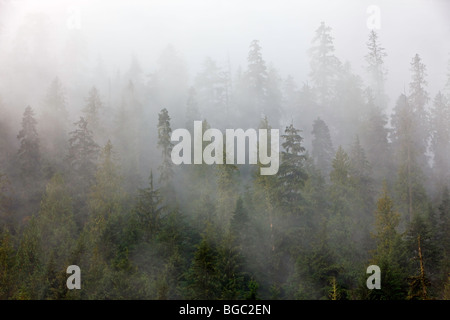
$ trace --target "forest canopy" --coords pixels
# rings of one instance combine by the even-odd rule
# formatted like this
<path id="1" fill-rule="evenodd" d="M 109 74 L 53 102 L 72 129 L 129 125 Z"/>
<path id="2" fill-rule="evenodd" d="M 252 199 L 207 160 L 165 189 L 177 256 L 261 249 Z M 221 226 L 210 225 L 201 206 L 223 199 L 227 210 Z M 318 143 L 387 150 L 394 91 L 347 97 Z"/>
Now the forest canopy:
<path id="1" fill-rule="evenodd" d="M 201 1 L 171 6 L 117 3 L 102 8 L 48 4 L 26 6 L 3 0 L 0 6 L 0 299 L 214 299 L 403 300 L 450 299 L 450 47 L 442 38 L 430 45 L 435 26 L 419 25 L 407 31 L 405 38 L 393 40 L 391 14 L 400 7 L 381 4 L 381 28 L 366 27 L 366 3 L 338 10 L 341 18 L 360 9 L 360 29 L 353 35 L 343 35 L 343 20 L 335 26 L 323 19 L 330 14 L 301 4 L 297 11 L 315 18 L 311 31 L 298 20 L 298 25 L 283 24 L 284 34 L 275 26 L 275 39 L 267 28 L 249 30 L 255 17 L 248 10 L 261 7 L 258 18 L 290 19 L 288 12 L 263 2 L 240 7 L 235 3 L 219 6 L 224 17 L 236 14 L 236 26 L 215 22 L 200 15 L 214 30 L 230 28 L 231 44 L 219 36 L 208 48 L 208 25 L 196 28 L 189 40 L 203 50 L 201 63 L 195 63 L 196 50 L 182 52 L 173 39 L 185 46 L 183 28 L 193 31 L 189 23 L 171 24 L 185 10 L 216 12 Z M 422 9 L 430 15 L 448 12 L 437 24 L 449 38 L 448 11 L 440 10 L 447 5 L 436 0 L 411 5 L 415 14 Z M 382 288 L 371 290 L 365 285 L 368 265 L 380 266 Z M 70 290 L 66 285 L 68 265 L 80 266 L 82 289 Z M 286 53 L 274 43 L 301 43 L 301 54 Z M 160 14 L 170 22 L 152 30 L 145 23 Z M 148 45 L 135 54 L 127 41 L 127 37 Z M 231 150 L 227 145 L 228 133 L 238 135 L 237 130 L 248 138 L 237 139 Z M 210 142 L 216 146 L 209 159 L 195 150 L 208 151 Z M 114 22 L 115 11 L 122 11 L 126 21 Z M 183 149 L 171 138 L 183 136 Z M 241 35 L 235 28 L 249 19 Z M 118 39 L 111 48 L 109 37 Z M 121 35 L 116 24 L 125 26 Z M 429 48 L 415 44 L 423 40 Z M 411 34 L 420 27 L 424 33 Z M 205 134 L 211 139 L 196 139 Z M 181 157 L 174 162 L 173 152 Z"/>

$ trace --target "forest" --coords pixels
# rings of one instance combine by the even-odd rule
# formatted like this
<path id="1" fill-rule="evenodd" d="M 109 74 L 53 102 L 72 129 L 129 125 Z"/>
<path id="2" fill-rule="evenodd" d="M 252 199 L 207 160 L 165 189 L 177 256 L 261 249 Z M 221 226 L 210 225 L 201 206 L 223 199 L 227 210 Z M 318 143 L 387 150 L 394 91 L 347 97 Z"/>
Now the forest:
<path id="1" fill-rule="evenodd" d="M 53 60 L 44 47 L 46 18 L 38 13 L 30 18 L 16 38 L 14 59 L 0 62 L 1 77 L 12 86 L 0 86 L 0 300 L 123 299 L 249 300 L 261 299 L 310 300 L 450 300 L 450 60 L 443 67 L 447 80 L 436 93 L 428 87 L 427 65 L 418 52 L 404 52 L 403 68 L 410 71 L 403 91 L 392 97 L 387 93 L 386 80 L 392 76 L 384 63 L 392 48 L 385 48 L 378 30 L 367 30 L 364 74 L 354 73 L 351 63 L 336 55 L 332 25 L 318 21 L 314 35 L 310 34 L 308 81 L 300 84 L 291 76 L 281 76 L 275 65 L 264 60 L 264 42 L 249 40 L 245 65 L 235 68 L 207 56 L 199 70 L 193 74 L 174 45 L 166 46 L 152 70 L 145 69 L 136 56 L 129 57 L 127 70 L 109 73 L 101 60 L 91 69 L 79 60 L 83 53 L 82 37 L 74 30 L 64 68 L 49 75 L 42 73 Z M 174 129 L 185 128 L 193 135 L 194 121 L 202 121 L 202 129 L 280 129 L 280 165 L 276 175 L 260 175 L 261 164 L 174 164 L 170 155 L 175 144 L 170 138 Z M 81 290 L 68 290 L 66 268 L 76 264 L 81 270 Z M 381 289 L 368 290 L 366 268 L 375 264 L 381 269 Z M 21 86 L 33 89 L 34 101 L 24 100 Z"/>

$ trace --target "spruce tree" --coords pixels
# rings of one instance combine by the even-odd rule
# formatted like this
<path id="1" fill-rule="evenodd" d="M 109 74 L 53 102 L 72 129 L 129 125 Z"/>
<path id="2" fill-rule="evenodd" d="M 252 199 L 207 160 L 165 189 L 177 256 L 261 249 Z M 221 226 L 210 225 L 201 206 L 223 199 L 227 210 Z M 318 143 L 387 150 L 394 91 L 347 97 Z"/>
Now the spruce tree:
<path id="1" fill-rule="evenodd" d="M 331 32 L 332 29 L 323 22 L 321 22 L 320 26 L 316 29 L 314 37 L 312 41 L 312 46 L 309 50 L 310 58 L 310 73 L 309 75 L 317 92 L 319 103 L 324 109 L 326 111 L 334 93 L 334 88 L 335 82 L 340 66 L 340 62 L 334 54 L 335 49 Z"/>
<path id="2" fill-rule="evenodd" d="M 100 157 L 100 161 L 95 176 L 95 183 L 92 185 L 89 197 L 89 204 L 90 212 L 94 219 L 106 219 L 112 215 L 119 214 L 122 208 L 122 203 L 124 199 L 125 195 L 122 188 L 122 178 L 119 173 L 119 169 L 114 158 L 113 147 L 110 141 L 103 147 Z"/>
<path id="3" fill-rule="evenodd" d="M 284 151 L 281 152 L 281 164 L 278 173 L 279 195 L 282 207 L 286 208 L 291 214 L 295 213 L 298 209 L 300 205 L 301 195 L 301 189 L 303 186 L 307 177 L 304 167 L 305 155 L 305 149 L 302 145 L 303 138 L 299 135 L 300 130 L 296 129 L 292 124 L 286 127 L 285 132 L 281 137 L 284 141 L 282 144 Z"/>
<path id="4" fill-rule="evenodd" d="M 43 148 L 45 151 L 46 159 L 51 165 L 56 161 L 56 165 L 61 169 L 64 154 L 67 152 L 67 139 L 68 117 L 68 113 L 66 107 L 66 102 L 65 93 L 62 84 L 58 78 L 55 78 L 52 82 L 45 97 L 41 121 L 42 126 L 40 130 L 42 137 L 46 137 L 43 141 Z"/>
<path id="5" fill-rule="evenodd" d="M 396 159 L 398 166 L 398 171 L 396 184 L 400 207 L 404 213 L 406 220 L 411 222 L 415 212 L 420 212 L 424 210 L 426 206 L 426 196 L 423 184 L 424 178 L 422 169 L 419 158 L 425 151 L 420 140 L 416 139 L 419 125 L 418 124 L 419 119 L 412 110 L 409 100 L 405 95 L 401 95 L 398 99 L 392 116 L 393 134 L 393 141 L 396 153 Z"/>
<path id="6" fill-rule="evenodd" d="M 370 299 L 383 300 L 397 300 L 406 298 L 407 288 L 406 275 L 407 260 L 405 259 L 404 246 L 401 236 L 397 230 L 400 222 L 400 215 L 395 211 L 393 202 L 388 193 L 387 187 L 385 183 L 382 193 L 377 202 L 377 208 L 375 212 L 375 231 L 374 236 L 376 243 L 376 248 L 373 254 L 371 264 L 379 266 L 381 270 L 381 289 L 377 290 L 371 290 L 367 297 Z"/>
<path id="7" fill-rule="evenodd" d="M 171 155 L 173 144 L 171 141 L 171 135 L 172 131 L 170 125 L 170 121 L 171 119 L 167 110 L 168 109 L 163 108 L 160 112 L 158 116 L 158 147 L 161 151 L 162 158 L 162 162 L 158 169 L 160 173 L 159 182 L 161 185 L 164 192 L 169 192 L 169 188 L 173 174 Z"/>
<path id="8" fill-rule="evenodd" d="M 187 282 L 188 298 L 196 300 L 209 300 L 218 299 L 220 295 L 219 274 L 217 269 L 218 257 L 218 253 L 216 249 L 206 233 L 202 238 L 201 242 L 198 245 L 193 258 L 192 263 L 187 275 Z"/>
<path id="9" fill-rule="evenodd" d="M 368 111 L 362 116 L 359 133 L 361 145 L 363 146 L 367 156 L 367 159 L 370 163 L 373 169 L 374 180 L 380 185 L 384 179 L 390 179 L 387 181 L 391 182 L 392 177 L 393 163 L 391 155 L 392 150 L 388 140 L 389 130 L 387 127 L 388 120 L 386 115 L 382 110 L 382 108 L 376 105 L 375 99 L 370 88 L 366 92 L 366 98 L 367 100 L 365 109 Z"/>
<path id="10" fill-rule="evenodd" d="M 151 172 L 149 179 L 149 185 L 147 188 L 139 189 L 139 191 L 135 208 L 136 213 L 141 226 L 144 232 L 144 239 L 148 241 L 151 238 L 155 237 L 157 232 L 160 228 L 161 220 L 160 222 L 161 217 L 164 207 L 162 204 L 162 199 L 159 193 L 159 190 L 154 187 L 153 180 L 153 173 Z"/>
<path id="11" fill-rule="evenodd" d="M 86 119 L 97 138 L 103 133 L 103 129 L 101 121 L 101 117 L 103 112 L 103 104 L 100 98 L 99 92 L 95 86 L 90 89 L 87 97 L 85 106 L 82 110 Z"/>
<path id="12" fill-rule="evenodd" d="M 331 170 L 331 163 L 335 153 L 333 147 L 329 130 L 327 125 L 322 119 L 318 118 L 313 122 L 313 129 L 311 133 L 313 134 L 312 147 L 312 157 L 317 167 L 322 173 L 324 177 L 328 177 Z"/>
<path id="13" fill-rule="evenodd" d="M 258 40 L 254 40 L 250 43 L 250 47 L 247 59 L 247 70 L 245 76 L 247 83 L 250 97 L 249 106 L 250 110 L 255 114 L 260 115 L 264 112 L 264 107 L 266 102 L 267 94 L 267 82 L 268 72 L 266 64 L 262 56 L 262 48 Z"/>
<path id="14" fill-rule="evenodd" d="M 34 184 L 41 174 L 41 164 L 40 141 L 36 127 L 37 122 L 34 117 L 34 112 L 29 105 L 25 110 L 22 121 L 22 128 L 17 137 L 20 141 L 20 147 L 18 151 L 18 163 L 23 180 Z"/>
<path id="15" fill-rule="evenodd" d="M 69 133 L 69 151 L 66 159 L 69 167 L 72 191 L 74 195 L 74 203 L 75 209 L 79 222 L 84 222 L 87 215 L 86 200 L 90 188 L 95 180 L 95 175 L 98 157 L 100 148 L 94 140 L 92 131 L 91 131 L 85 118 L 80 117 L 80 120 L 75 123 L 76 129 Z"/>
<path id="16" fill-rule="evenodd" d="M 188 99 L 186 105 L 186 112 L 185 116 L 186 122 L 186 128 L 190 128 L 191 134 L 193 134 L 193 129 L 194 121 L 197 121 L 201 119 L 200 116 L 199 107 L 198 109 L 197 95 L 196 91 L 192 86 L 189 91 Z"/>
<path id="17" fill-rule="evenodd" d="M 372 29 L 369 34 L 369 39 L 366 44 L 369 52 L 365 57 L 367 65 L 367 71 L 370 77 L 370 84 L 373 89 L 375 95 L 374 100 L 375 105 L 382 109 L 386 108 L 387 102 L 387 96 L 385 92 L 385 83 L 387 71 L 384 63 L 384 59 L 386 58 L 387 54 L 379 42 L 379 37 L 377 32 Z"/>
<path id="18" fill-rule="evenodd" d="M 434 176 L 437 181 L 438 188 L 441 188 L 447 184 L 450 180 L 450 164 L 448 160 L 450 156 L 450 101 L 439 91 L 434 100 L 434 107 L 431 113 L 432 128 L 431 149 L 434 155 L 433 160 L 433 166 Z"/>
<path id="19" fill-rule="evenodd" d="M 417 159 L 420 166 L 425 169 L 428 165 L 426 153 L 428 149 L 428 144 L 430 136 L 430 119 L 427 107 L 429 99 L 429 94 L 426 89 L 427 85 L 426 77 L 427 75 L 427 70 L 425 65 L 417 53 L 412 60 L 411 65 L 412 78 L 409 87 L 410 89 L 408 98 L 410 106 L 410 111 L 412 115 L 416 119 L 413 133 L 413 137 L 417 146 L 418 152 L 418 157 Z"/>

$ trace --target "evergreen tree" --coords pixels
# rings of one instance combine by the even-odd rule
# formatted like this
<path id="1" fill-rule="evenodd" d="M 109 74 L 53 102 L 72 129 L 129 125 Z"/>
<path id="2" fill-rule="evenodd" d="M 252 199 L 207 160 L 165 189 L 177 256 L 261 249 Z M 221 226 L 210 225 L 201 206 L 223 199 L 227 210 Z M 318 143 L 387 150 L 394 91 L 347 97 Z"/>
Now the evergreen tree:
<path id="1" fill-rule="evenodd" d="M 36 128 L 37 122 L 34 117 L 34 112 L 29 105 L 25 110 L 22 121 L 22 128 L 17 137 L 20 141 L 20 147 L 18 151 L 18 163 L 22 177 L 27 183 L 35 183 L 37 179 L 39 179 L 41 172 L 41 165 L 40 142 Z"/>
<path id="2" fill-rule="evenodd" d="M 219 298 L 220 296 L 219 276 L 217 268 L 218 255 L 217 250 L 211 242 L 211 240 L 207 235 L 203 235 L 201 242 L 197 246 L 197 250 L 195 251 L 191 266 L 188 272 L 187 278 L 188 284 L 188 295 L 189 299 L 200 300 L 211 300 Z"/>
<path id="3" fill-rule="evenodd" d="M 329 284 L 331 279 L 338 278 L 342 268 L 337 261 L 335 254 L 329 245 L 329 239 L 326 225 L 323 222 L 319 231 L 314 237 L 310 246 L 302 250 L 298 256 L 295 266 L 295 270 L 294 283 L 297 285 L 292 289 L 293 295 L 296 299 L 317 299 L 326 299 L 329 294 Z"/>
<path id="4" fill-rule="evenodd" d="M 13 226 L 14 223 L 13 218 L 14 220 L 12 209 L 13 200 L 11 195 L 11 185 L 9 180 L 6 175 L 5 175 L 0 172 L 0 228 L 5 227 L 8 229 Z"/>
<path id="5" fill-rule="evenodd" d="M 340 67 L 340 62 L 334 54 L 334 49 L 333 38 L 331 34 L 331 27 L 327 26 L 322 21 L 320 25 L 315 31 L 315 35 L 312 41 L 312 46 L 309 50 L 310 58 L 311 56 L 310 65 L 311 70 L 309 75 L 317 92 L 320 106 L 325 107 L 324 111 L 328 110 L 327 108 L 334 93 L 334 88 L 336 77 Z"/>
<path id="6" fill-rule="evenodd" d="M 41 121 L 42 126 L 40 130 L 42 137 L 46 137 L 43 141 L 43 149 L 45 150 L 46 160 L 51 163 L 55 161 L 62 162 L 64 154 L 67 152 L 67 137 L 68 117 L 68 113 L 66 109 L 66 101 L 64 89 L 59 79 L 55 78 L 52 82 L 45 97 L 43 111 Z M 61 168 L 61 163 L 57 163 L 57 167 Z"/>
<path id="7" fill-rule="evenodd" d="M 389 196 L 386 185 L 384 185 L 383 191 L 377 202 L 377 208 L 375 212 L 375 238 L 377 247 L 373 253 L 371 264 L 379 266 L 382 271 L 381 276 L 381 289 L 377 290 L 371 290 L 368 296 L 369 299 L 392 300 L 404 299 L 406 296 L 406 261 L 404 253 L 404 246 L 400 235 L 397 230 L 400 220 L 400 215 L 395 211 L 393 202 Z"/>
<path id="8" fill-rule="evenodd" d="M 103 134 L 103 130 L 101 122 L 100 123 L 103 110 L 103 104 L 100 98 L 100 94 L 95 86 L 89 90 L 88 96 L 86 100 L 86 104 L 83 110 L 82 110 L 88 123 L 89 123 L 92 129 L 97 137 L 97 139 L 102 132 Z"/>
<path id="9" fill-rule="evenodd" d="M 305 155 L 305 149 L 302 145 L 303 138 L 299 135 L 300 130 L 296 129 L 292 124 L 286 127 L 284 135 L 281 136 L 284 141 L 282 146 L 285 151 L 281 151 L 281 164 L 278 172 L 279 194 L 282 207 L 286 208 L 291 214 L 296 212 L 299 208 L 301 197 L 301 189 L 303 186 L 307 177 L 304 167 Z"/>
<path id="10" fill-rule="evenodd" d="M 247 69 L 245 77 L 249 92 L 248 93 L 250 96 L 249 106 L 248 107 L 253 114 L 259 114 L 264 113 L 264 107 L 266 102 L 267 96 L 267 81 L 268 73 L 266 64 L 262 56 L 261 52 L 262 48 L 258 40 L 253 40 L 250 45 L 250 48 L 247 59 Z"/>
<path id="11" fill-rule="evenodd" d="M 88 126 L 88 121 L 84 118 L 80 116 L 80 120 L 73 124 L 77 127 L 74 131 L 70 132 L 68 161 L 70 166 L 74 173 L 74 176 L 83 177 L 79 179 L 88 185 L 91 183 L 95 173 L 99 147 L 94 140 L 92 132 Z"/>
<path id="12" fill-rule="evenodd" d="M 411 106 L 405 95 L 401 95 L 397 101 L 392 118 L 393 130 L 393 137 L 396 153 L 398 166 L 397 187 L 397 192 L 400 203 L 406 217 L 407 221 L 412 221 L 413 213 L 423 211 L 426 204 L 426 194 L 422 183 L 424 179 L 422 170 L 419 163 L 419 156 L 425 152 L 421 143 L 416 137 L 418 125 L 418 119 L 412 111 Z"/>
<path id="13" fill-rule="evenodd" d="M 194 121 L 197 121 L 201 119 L 200 117 L 200 113 L 198 107 L 196 90 L 192 87 L 191 87 L 189 91 L 189 94 L 188 99 L 186 105 L 186 126 L 187 128 L 191 128 L 191 134 L 193 134 L 193 127 Z"/>
<path id="14" fill-rule="evenodd" d="M 11 235 L 8 230 L 1 230 L 0 233 L 0 299 L 5 300 L 14 297 L 14 291 L 16 290 L 17 282 L 16 275 L 17 277 L 17 271 L 15 267 L 15 260 L 16 252 L 13 244 L 13 240 Z"/>
<path id="15" fill-rule="evenodd" d="M 194 93 L 197 93 L 200 108 L 207 118 L 211 119 L 215 122 L 220 122 L 224 120 L 224 116 L 226 116 L 227 107 L 226 94 L 226 81 L 225 74 L 215 61 L 208 57 L 205 60 L 202 66 L 202 70 L 198 73 L 195 79 L 195 89 Z M 189 95 L 188 101 L 190 100 L 193 93 L 191 88 Z M 193 107 L 195 112 L 196 106 L 190 106 Z M 198 117 L 193 120 L 200 120 Z M 191 122 L 188 127 L 192 126 Z"/>
<path id="16" fill-rule="evenodd" d="M 443 291 L 442 295 L 446 295 L 446 289 L 449 294 L 448 287 L 444 284 L 448 283 L 448 275 L 450 271 L 450 193 L 448 187 L 444 187 L 442 191 L 441 201 L 438 207 L 438 215 L 437 219 L 438 223 L 437 227 L 434 231 L 434 233 L 436 246 L 440 253 L 441 259 L 440 263 L 433 267 L 438 267 L 439 271 L 436 281 L 437 283 L 435 287 L 437 287 L 436 294 L 441 290 Z"/>
<path id="17" fill-rule="evenodd" d="M 434 107 L 431 114 L 432 118 L 432 130 L 431 149 L 434 155 L 433 162 L 434 177 L 437 181 L 438 188 L 448 184 L 450 180 L 450 165 L 448 160 L 450 156 L 450 103 L 440 91 L 436 96 L 434 102 Z"/>
<path id="18" fill-rule="evenodd" d="M 366 90 L 367 101 L 366 109 L 367 111 L 362 118 L 360 131 L 361 144 L 364 148 L 367 156 L 367 158 L 373 169 L 374 178 L 378 185 L 385 179 L 390 182 L 392 169 L 393 171 L 393 164 L 391 160 L 391 151 L 388 139 L 389 133 L 387 126 L 388 121 L 387 116 L 383 113 L 382 109 L 375 104 L 375 100 L 370 89 Z"/>
<path id="19" fill-rule="evenodd" d="M 249 222 L 249 218 L 248 213 L 245 207 L 244 208 L 244 203 L 242 197 L 239 197 L 236 202 L 236 206 L 231 219 L 230 227 L 230 231 L 234 234 L 238 236 L 238 237 L 245 236 L 245 232 L 247 228 Z"/>
<path id="20" fill-rule="evenodd" d="M 113 135 L 117 151 L 121 156 L 120 163 L 122 168 L 127 191 L 134 193 L 141 184 L 140 172 L 142 168 L 144 143 L 143 142 L 143 136 L 145 119 L 144 114 L 143 107 L 138 98 L 134 83 L 130 81 L 124 90 L 122 103 L 116 115 L 115 127 Z"/>
<path id="21" fill-rule="evenodd" d="M 162 157 L 162 162 L 159 168 L 160 173 L 159 182 L 162 186 L 164 192 L 167 192 L 173 176 L 173 173 L 171 157 L 171 152 L 173 147 L 173 143 L 171 141 L 171 135 L 172 131 L 170 125 L 170 117 L 167 110 L 165 108 L 160 111 L 157 129 L 158 129 L 158 147 L 161 151 Z"/>
<path id="22" fill-rule="evenodd" d="M 361 145 L 358 136 L 357 136 L 353 145 L 350 152 L 350 174 L 353 185 L 358 195 L 358 198 L 364 203 L 365 213 L 370 214 L 374 202 L 372 198 L 373 192 L 373 180 L 371 176 L 372 172 L 372 169 L 370 164 L 366 157 L 365 150 Z"/>
<path id="23" fill-rule="evenodd" d="M 135 211 L 138 217 L 140 223 L 144 231 L 144 236 L 147 241 L 151 238 L 155 236 L 157 232 L 160 228 L 160 223 L 161 215 L 165 207 L 162 204 L 162 199 L 159 193 L 159 190 L 154 188 L 153 181 L 153 173 L 151 172 L 149 180 L 149 187 L 141 189 L 139 189 L 139 193 L 137 198 L 137 202 L 135 207 Z"/>
<path id="24" fill-rule="evenodd" d="M 331 163 L 334 156 L 334 151 L 328 127 L 322 119 L 318 118 L 313 122 L 313 129 L 311 133 L 313 134 L 312 147 L 312 156 L 318 169 L 321 170 L 322 174 L 327 178 L 331 170 Z"/>
<path id="25" fill-rule="evenodd" d="M 374 104 L 379 107 L 383 109 L 387 106 L 387 96 L 385 92 L 385 83 L 387 71 L 384 64 L 384 60 L 387 54 L 379 42 L 379 37 L 376 31 L 372 29 L 369 34 L 369 39 L 366 44 L 369 52 L 365 57 L 367 65 L 367 71 L 370 77 L 370 84 L 373 89 L 375 95 L 374 100 Z"/>
<path id="26" fill-rule="evenodd" d="M 47 185 L 45 193 L 42 200 L 40 210 L 36 220 L 36 224 L 39 236 L 39 244 L 42 254 L 41 258 L 44 265 L 43 273 L 40 276 L 41 285 L 40 292 L 40 299 L 62 299 L 67 291 L 65 284 L 66 277 L 64 271 L 70 263 L 69 260 L 75 245 L 76 231 L 72 206 L 72 200 L 67 191 L 63 180 L 61 174 L 55 174 Z"/>
<path id="27" fill-rule="evenodd" d="M 113 147 L 109 140 L 102 150 L 100 158 L 101 159 L 95 175 L 95 182 L 91 188 L 91 192 L 89 196 L 89 204 L 90 212 L 94 219 L 106 219 L 110 216 L 121 212 L 122 202 L 125 196 L 122 187 L 122 179 L 119 174 L 119 170 L 114 160 Z"/>
<path id="28" fill-rule="evenodd" d="M 282 109 L 283 106 L 282 103 L 283 98 L 282 93 L 282 82 L 277 70 L 271 64 L 268 69 L 267 75 L 266 86 L 266 97 L 262 112 L 265 115 L 270 118 L 275 127 L 279 127 L 280 122 L 283 110 Z"/>
<path id="29" fill-rule="evenodd" d="M 435 278 L 435 274 L 440 258 L 437 248 L 433 240 L 432 228 L 429 219 L 426 218 L 419 214 L 416 214 L 413 219 L 409 227 L 406 237 L 406 242 L 411 261 L 417 261 L 413 263 L 413 269 L 414 275 L 409 278 L 410 287 L 409 290 L 408 299 L 428 299 L 430 293 L 433 294 L 429 287 L 431 283 L 430 280 Z"/>
<path id="30" fill-rule="evenodd" d="M 410 112 L 416 119 L 415 127 L 413 132 L 418 150 L 418 160 L 421 167 L 425 169 L 427 165 L 427 159 L 426 155 L 430 134 L 430 127 L 429 129 L 430 122 L 429 113 L 427 109 L 427 104 L 429 100 L 429 95 L 426 89 L 427 83 L 426 79 L 427 73 L 426 66 L 422 62 L 420 57 L 417 53 L 412 60 L 411 65 L 412 78 L 409 87 L 410 89 L 408 98 L 410 106 Z"/>
<path id="31" fill-rule="evenodd" d="M 224 230 L 228 229 L 234 207 L 237 197 L 238 191 L 236 187 L 238 180 L 239 171 L 237 166 L 233 164 L 226 164 L 226 155 L 224 152 L 223 157 L 223 164 L 216 166 L 217 174 L 217 207 L 216 205 L 217 213 L 217 222 Z M 224 150 L 225 148 L 225 142 L 224 145 Z"/>
<path id="32" fill-rule="evenodd" d="M 84 222 L 87 216 L 86 199 L 90 188 L 94 182 L 95 178 L 96 167 L 99 151 L 100 148 L 94 140 L 92 132 L 88 126 L 88 122 L 81 116 L 80 120 L 75 123 L 76 129 L 69 133 L 69 151 L 66 159 L 69 167 L 69 175 L 72 182 L 71 186 L 74 197 L 74 207 L 77 217 L 77 222 Z"/>

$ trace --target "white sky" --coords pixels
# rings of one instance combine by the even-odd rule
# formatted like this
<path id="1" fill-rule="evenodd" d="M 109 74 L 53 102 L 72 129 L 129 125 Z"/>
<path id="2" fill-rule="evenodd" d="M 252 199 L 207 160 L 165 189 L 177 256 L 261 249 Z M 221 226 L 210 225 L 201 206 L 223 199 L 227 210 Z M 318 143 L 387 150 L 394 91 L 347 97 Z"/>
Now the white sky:
<path id="1" fill-rule="evenodd" d="M 11 39 L 28 13 L 43 12 L 49 16 L 56 31 L 62 36 L 69 31 L 66 24 L 72 9 L 79 10 L 81 30 L 87 38 L 90 57 L 94 62 L 100 54 L 106 65 L 128 68 L 131 54 L 136 54 L 145 70 L 150 72 L 164 47 L 170 43 L 178 49 L 187 62 L 192 77 L 205 57 L 210 56 L 222 64 L 229 56 L 233 70 L 239 65 L 245 66 L 249 42 L 254 39 L 259 39 L 263 48 L 263 57 L 268 62 L 272 62 L 283 77 L 291 73 L 299 84 L 307 79 L 309 64 L 306 52 L 316 29 L 321 21 L 332 27 L 335 40 L 336 55 L 343 61 L 351 60 L 353 70 L 362 76 L 368 31 L 366 24 L 369 15 L 366 11 L 369 5 L 379 5 L 381 17 L 380 39 L 389 56 L 386 61 L 389 71 L 388 89 L 394 100 L 409 81 L 409 64 L 415 53 L 419 53 L 428 68 L 430 90 L 433 95 L 445 82 L 445 67 L 449 57 L 450 47 L 450 1 L 440 0 L 389 0 L 385 1 L 347 0 L 315 0 L 309 1 L 277 0 L 176 0 L 148 1 L 138 0 L 124 1 L 16 0 L 12 0 L 7 14 L 0 15 L 4 31 Z"/>

